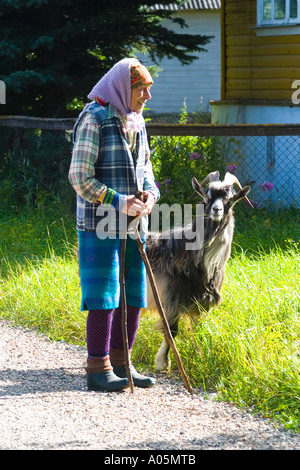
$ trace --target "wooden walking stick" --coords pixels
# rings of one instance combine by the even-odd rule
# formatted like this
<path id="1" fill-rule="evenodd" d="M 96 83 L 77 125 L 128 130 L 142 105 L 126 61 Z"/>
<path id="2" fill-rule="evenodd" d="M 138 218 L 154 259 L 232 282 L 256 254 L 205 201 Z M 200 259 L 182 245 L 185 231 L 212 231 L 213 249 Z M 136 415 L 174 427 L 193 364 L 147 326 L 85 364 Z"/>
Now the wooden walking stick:
<path id="1" fill-rule="evenodd" d="M 121 295 L 122 317 L 122 332 L 124 352 L 125 365 L 126 369 L 126 373 L 131 392 L 132 394 L 134 391 L 134 387 L 130 367 L 130 361 L 128 340 L 127 321 L 127 306 L 126 299 L 125 276 L 125 258 L 127 235 L 127 229 L 125 235 L 121 240 L 120 265 L 120 283 Z"/>
<path id="2" fill-rule="evenodd" d="M 134 230 L 139 251 L 145 265 L 156 305 L 161 318 L 166 338 L 173 352 L 177 365 L 186 388 L 192 394 L 193 392 L 189 381 L 185 371 L 183 367 L 179 353 L 177 349 L 166 318 L 165 314 L 158 292 L 154 277 L 150 263 L 148 257 L 144 248 L 144 244 L 141 240 L 138 230 L 138 222 L 136 221 L 133 225 Z M 140 197 L 140 194 L 135 196 Z"/>

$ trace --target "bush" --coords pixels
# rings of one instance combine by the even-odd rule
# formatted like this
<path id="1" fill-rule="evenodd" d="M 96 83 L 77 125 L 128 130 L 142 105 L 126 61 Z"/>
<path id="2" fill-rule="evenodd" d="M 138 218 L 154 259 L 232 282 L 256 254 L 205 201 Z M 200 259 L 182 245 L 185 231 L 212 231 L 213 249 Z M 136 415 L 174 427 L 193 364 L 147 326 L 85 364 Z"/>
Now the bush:
<path id="1" fill-rule="evenodd" d="M 218 137 L 210 137 L 172 136 L 168 137 L 160 136 L 156 136 L 151 139 L 151 160 L 156 181 L 161 193 L 161 197 L 159 203 L 166 203 L 171 205 L 175 203 L 182 205 L 187 203 L 193 191 L 191 185 L 191 181 L 194 176 L 200 181 L 205 178 L 209 172 L 218 170 L 225 173 L 226 157 L 226 142 Z M 179 118 L 179 124 L 184 124 L 188 122 L 188 114 L 185 104 Z"/>
<path id="2" fill-rule="evenodd" d="M 225 162 L 220 141 L 213 137 L 175 137 L 154 137 L 151 142 L 152 152 L 152 163 L 157 185 L 160 189 L 161 195 L 160 203 L 166 203 L 171 204 L 175 203 L 182 204 L 187 203 L 193 191 L 191 185 L 191 181 L 194 176 L 200 181 L 211 171 L 219 170 L 224 168 Z"/>
<path id="3" fill-rule="evenodd" d="M 5 191 L 3 196 L 7 196 L 9 200 L 13 200 L 18 201 L 19 206 L 31 207 L 36 206 L 43 197 L 47 198 L 49 193 L 59 198 L 66 203 L 70 203 L 73 196 L 73 191 L 69 184 L 67 176 L 71 158 L 71 137 L 69 133 L 59 131 L 51 132 L 27 129 L 11 142 L 11 138 L 8 138 L 8 146 L 3 159 L 1 171 L 5 177 L 6 183 L 3 188 Z"/>

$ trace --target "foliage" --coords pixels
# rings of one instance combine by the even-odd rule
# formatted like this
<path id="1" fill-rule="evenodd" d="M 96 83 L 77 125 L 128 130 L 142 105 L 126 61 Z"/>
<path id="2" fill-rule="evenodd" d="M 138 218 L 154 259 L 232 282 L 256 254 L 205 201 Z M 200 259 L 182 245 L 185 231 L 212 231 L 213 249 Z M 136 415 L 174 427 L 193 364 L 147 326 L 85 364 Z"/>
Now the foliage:
<path id="1" fill-rule="evenodd" d="M 161 194 L 159 203 L 178 204 L 182 204 L 187 203 L 193 191 L 191 184 L 192 178 L 196 177 L 200 183 L 209 172 L 224 168 L 225 163 L 224 156 L 224 146 L 218 138 L 212 137 L 168 136 L 156 136 L 151 139 L 151 160 L 157 184 Z M 184 104 L 179 117 L 179 123 L 182 124 L 186 123 L 188 118 L 187 108 Z"/>
<path id="2" fill-rule="evenodd" d="M 161 196 L 159 203 L 167 202 L 171 204 L 175 203 L 182 204 L 186 203 L 193 191 L 191 185 L 192 177 L 196 177 L 200 181 L 211 171 L 224 167 L 223 157 L 218 140 L 213 137 L 154 137 L 152 141 L 152 162 L 153 168 L 156 178 L 156 183 L 160 190 Z"/>
<path id="3" fill-rule="evenodd" d="M 74 195 L 67 178 L 71 157 L 71 136 L 69 133 L 58 131 L 51 132 L 29 129 L 12 140 L 7 135 L 8 149 L 3 158 L 0 171 L 3 180 L 0 189 L 1 198 L 16 201 L 19 207 L 22 206 L 30 207 L 41 204 L 43 199 L 54 195 L 62 201 L 66 206 L 72 206 Z"/>
<path id="4" fill-rule="evenodd" d="M 185 32 L 177 33 L 162 26 L 161 22 L 167 18 L 185 27 L 184 20 L 172 18 L 172 11 L 149 9 L 157 2 L 134 0 L 72 0 L 31 0 L 2 0 L 0 16 L 1 39 L 0 44 L 0 76 L 6 85 L 8 99 L 7 104 L 2 111 L 6 114 L 27 114 L 36 116 L 57 117 L 71 113 L 69 103 L 85 101 L 87 94 L 104 73 L 116 62 L 124 57 L 133 56 L 135 50 L 148 54 L 153 62 L 164 56 L 178 58 L 183 64 L 191 62 L 195 57 L 193 53 L 201 51 L 208 40 L 206 36 L 192 35 Z M 169 4 L 164 0 L 160 4 Z"/>

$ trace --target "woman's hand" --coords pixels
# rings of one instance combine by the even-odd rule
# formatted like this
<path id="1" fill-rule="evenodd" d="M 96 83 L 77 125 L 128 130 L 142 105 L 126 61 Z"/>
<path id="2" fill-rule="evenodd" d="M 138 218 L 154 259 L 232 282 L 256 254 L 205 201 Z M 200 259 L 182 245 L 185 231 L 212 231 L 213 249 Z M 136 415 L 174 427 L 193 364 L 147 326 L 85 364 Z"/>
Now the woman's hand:
<path id="1" fill-rule="evenodd" d="M 122 207 L 121 212 L 127 214 L 131 216 L 144 216 L 149 215 L 155 203 L 155 199 L 152 193 L 146 191 L 142 192 L 142 200 L 137 198 L 133 195 L 127 196 L 125 202 Z"/>
<path id="2" fill-rule="evenodd" d="M 151 192 L 147 191 L 143 191 L 143 199 L 145 206 L 148 210 L 148 213 L 149 215 L 156 201 L 154 196 Z"/>
<path id="3" fill-rule="evenodd" d="M 129 195 L 131 196 L 126 196 L 126 199 L 121 210 L 122 213 L 127 214 L 130 216 L 143 216 L 148 215 L 148 209 L 146 206 L 141 200 L 136 198 L 135 195 Z"/>

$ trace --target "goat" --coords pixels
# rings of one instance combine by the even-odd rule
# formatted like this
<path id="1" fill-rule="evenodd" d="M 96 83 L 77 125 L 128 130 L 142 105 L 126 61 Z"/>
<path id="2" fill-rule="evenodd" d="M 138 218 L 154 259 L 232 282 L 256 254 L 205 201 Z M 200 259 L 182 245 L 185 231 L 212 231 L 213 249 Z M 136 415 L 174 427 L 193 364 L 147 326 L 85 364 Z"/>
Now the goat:
<path id="1" fill-rule="evenodd" d="M 230 255 L 234 229 L 234 222 L 233 207 L 241 198 L 252 207 L 247 195 L 250 190 L 250 185 L 242 188 L 236 177 L 227 172 L 222 183 L 219 179 L 219 172 L 212 172 L 199 184 L 196 178 L 192 178 L 192 185 L 195 193 L 200 195 L 204 201 L 203 240 L 200 247 L 195 250 L 186 250 L 186 235 L 191 228 L 194 234 L 197 226 L 195 217 L 191 225 L 173 229 L 160 233 L 149 232 L 146 244 L 146 251 L 156 282 L 160 297 L 173 338 L 177 335 L 180 315 L 188 311 L 195 322 L 199 315 L 199 306 L 206 312 L 221 302 L 221 289 L 223 281 L 225 267 Z M 165 337 L 155 359 L 155 366 L 158 371 L 166 369 L 169 365 L 169 345 Z M 155 308 L 150 286 L 148 286 L 148 308 L 151 310 Z M 237 193 L 234 189 L 234 184 L 240 189 Z M 178 237 L 178 230 L 181 230 L 182 237 Z M 208 189 L 204 189 L 208 182 Z"/>

